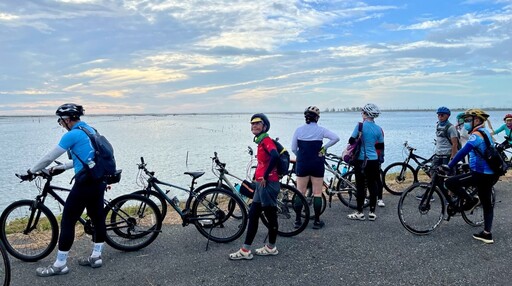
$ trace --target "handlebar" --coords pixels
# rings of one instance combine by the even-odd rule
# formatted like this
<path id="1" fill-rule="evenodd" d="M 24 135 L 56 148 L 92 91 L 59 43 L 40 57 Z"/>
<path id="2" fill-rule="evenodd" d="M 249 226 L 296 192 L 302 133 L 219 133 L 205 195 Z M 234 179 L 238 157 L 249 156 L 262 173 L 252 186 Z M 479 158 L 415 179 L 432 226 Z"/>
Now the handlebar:
<path id="1" fill-rule="evenodd" d="M 224 163 L 220 162 L 219 157 L 218 159 L 218 154 L 215 150 L 214 155 L 214 157 L 211 157 L 212 161 L 219 167 L 223 169 L 225 168 L 226 164 L 227 163 Z"/>
<path id="2" fill-rule="evenodd" d="M 143 157 L 142 156 L 140 157 L 141 163 L 139 164 L 137 164 L 139 170 L 143 170 L 145 174 L 151 177 L 153 177 L 155 173 L 154 171 L 148 171 L 146 167 L 148 165 L 145 162 Z"/>
<path id="3" fill-rule="evenodd" d="M 42 169 L 41 171 L 31 174 L 31 176 L 28 176 L 16 173 L 15 176 L 19 178 L 21 181 L 22 182 L 27 181 L 31 181 L 38 177 L 42 177 L 44 179 L 51 179 L 51 178 L 60 174 L 64 172 L 66 170 L 56 170 L 52 172 L 50 172 L 50 168 L 46 169 Z"/>

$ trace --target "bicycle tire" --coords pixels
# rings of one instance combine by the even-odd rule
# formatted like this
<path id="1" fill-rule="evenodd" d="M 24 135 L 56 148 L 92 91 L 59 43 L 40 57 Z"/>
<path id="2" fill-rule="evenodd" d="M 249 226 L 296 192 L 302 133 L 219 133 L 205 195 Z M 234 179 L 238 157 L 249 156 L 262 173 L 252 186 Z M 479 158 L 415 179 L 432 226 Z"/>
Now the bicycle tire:
<path id="1" fill-rule="evenodd" d="M 248 215 L 246 207 L 242 200 L 230 191 L 219 188 L 214 188 L 201 191 L 197 198 L 194 200 L 191 212 L 192 216 L 190 218 L 200 233 L 207 238 L 215 242 L 222 243 L 230 242 L 240 237 L 247 227 Z"/>
<path id="2" fill-rule="evenodd" d="M 338 181 L 337 186 L 337 194 L 340 201 L 346 206 L 352 209 L 357 209 L 357 189 L 355 181 L 355 174 L 353 170 L 342 175 L 345 180 L 342 179 Z M 369 200 L 364 200 L 363 208 L 369 207 Z"/>
<path id="3" fill-rule="evenodd" d="M 2 261 L 0 267 L 0 281 L 3 281 L 3 285 L 6 286 L 10 285 L 11 273 L 11 267 L 9 257 L 4 245 L 0 240 L 0 252 L 2 257 Z"/>
<path id="4" fill-rule="evenodd" d="M 414 234 L 419 235 L 426 235 L 431 233 L 440 225 L 444 218 L 446 203 L 445 199 L 441 192 L 437 187 L 433 191 L 430 183 L 415 183 L 411 187 L 404 191 L 399 200 L 398 207 L 398 216 L 401 223 L 405 229 Z"/>
<path id="5" fill-rule="evenodd" d="M 23 261 L 34 262 L 39 260 L 49 255 L 53 250 L 57 243 L 59 231 L 59 227 L 56 218 L 49 208 L 44 205 L 31 200 L 20 200 L 9 205 L 2 213 L 0 217 L 0 237 L 7 251 L 14 257 Z M 30 230 L 25 234 L 27 229 Z"/>
<path id="6" fill-rule="evenodd" d="M 153 190 L 139 190 L 134 192 L 131 194 L 141 195 L 153 201 L 160 211 L 161 216 L 163 221 L 164 218 L 165 219 L 167 212 L 168 207 L 167 206 L 167 202 L 165 198 L 158 192 Z"/>
<path id="7" fill-rule="evenodd" d="M 308 225 L 310 218 L 310 210 L 306 198 L 295 188 L 289 185 L 280 183 L 280 191 L 278 195 L 277 202 L 278 232 L 278 236 L 291 237 L 300 234 Z M 295 227 L 295 223 L 297 219 L 297 213 L 295 209 L 299 207 L 294 205 L 297 199 L 301 205 L 300 209 L 302 210 L 300 216 L 301 217 L 300 221 L 301 223 L 299 227 Z M 263 224 L 268 227 L 268 221 L 262 212 L 261 219 Z"/>
<path id="8" fill-rule="evenodd" d="M 476 207 L 471 211 L 463 211 L 462 210 L 461 215 L 464 221 L 469 225 L 475 227 L 483 226 L 484 222 L 483 206 L 480 204 Z M 478 194 L 477 193 L 477 189 L 473 187 L 469 187 L 466 191 L 473 197 Z M 493 206 L 495 202 L 495 191 L 493 186 L 492 191 L 492 195 L 491 199 Z"/>
<path id="9" fill-rule="evenodd" d="M 107 233 L 106 236 L 106 243 L 116 249 L 124 251 L 135 251 L 144 248 L 153 242 L 157 237 L 161 231 L 162 223 L 161 215 L 159 209 L 153 201 L 140 195 L 132 194 L 127 194 L 116 198 L 109 202 L 105 208 Z"/>
<path id="10" fill-rule="evenodd" d="M 391 164 L 384 169 L 383 173 L 382 182 L 385 189 L 390 193 L 394 195 L 402 195 L 403 191 L 411 187 L 414 183 L 418 182 L 417 178 L 417 174 L 414 168 L 408 164 L 401 162 L 397 162 Z"/>

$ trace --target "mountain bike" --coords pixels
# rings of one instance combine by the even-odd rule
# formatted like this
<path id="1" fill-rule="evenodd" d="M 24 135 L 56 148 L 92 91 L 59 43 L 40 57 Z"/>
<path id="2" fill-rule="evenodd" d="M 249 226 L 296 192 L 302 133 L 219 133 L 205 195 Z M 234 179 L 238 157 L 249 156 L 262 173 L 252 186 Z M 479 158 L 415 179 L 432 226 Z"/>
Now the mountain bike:
<path id="1" fill-rule="evenodd" d="M 40 260 L 50 254 L 57 244 L 59 229 L 57 219 L 50 209 L 45 205 L 47 196 L 54 198 L 60 205 L 65 205 L 65 200 L 55 192 L 57 191 L 70 192 L 70 189 L 59 187 L 51 184 L 52 178 L 64 171 L 62 170 L 50 173 L 50 169 L 45 169 L 35 174 L 34 182 L 40 193 L 32 200 L 19 200 L 9 205 L 2 213 L 0 217 L 0 238 L 9 253 L 20 260 L 32 262 Z M 113 248 L 124 251 L 134 251 L 147 246 L 159 235 L 161 227 L 161 215 L 156 205 L 146 198 L 136 195 L 124 195 L 109 201 L 105 199 L 106 228 L 107 232 L 105 242 Z M 94 235 L 94 229 L 91 219 L 86 216 L 79 218 L 78 222 L 83 225 L 85 234 Z"/>
<path id="2" fill-rule="evenodd" d="M 447 221 L 456 214 L 460 213 L 464 221 L 471 226 L 481 226 L 484 221 L 482 204 L 477 205 L 473 210 L 469 211 L 463 210 L 463 200 L 455 196 L 450 196 L 445 189 L 439 186 L 447 176 L 442 174 L 437 170 L 433 169 L 431 183 L 415 183 L 403 192 L 399 200 L 398 207 L 398 216 L 401 223 L 409 232 L 418 235 L 424 235 L 429 234 L 435 230 L 441 223 L 444 219 Z M 465 190 L 473 197 L 477 195 L 477 188 L 470 187 Z M 495 194 L 493 187 L 492 196 L 492 202 L 495 203 Z M 440 181 L 438 177 L 444 178 Z"/>
<path id="3" fill-rule="evenodd" d="M 278 235 L 286 237 L 294 236 L 300 233 L 306 228 L 309 221 L 310 215 L 306 199 L 298 190 L 291 186 L 280 183 L 280 192 L 277 199 L 278 233 Z M 235 179 L 240 183 L 252 180 L 251 172 L 253 169 L 253 157 L 252 148 L 248 148 L 251 159 L 247 166 L 247 178 L 243 179 L 232 174 L 226 169 L 226 164 L 220 161 L 216 151 L 212 159 L 212 171 L 218 179 L 216 182 L 209 182 L 198 187 L 195 191 L 200 193 L 212 188 L 220 188 L 231 192 L 244 201 L 245 208 L 249 210 L 251 200 L 238 192 L 235 183 L 231 182 L 230 177 Z M 300 226 L 296 227 L 295 224 L 297 214 L 294 209 L 294 204 L 296 200 L 302 204 L 302 213 L 300 214 L 303 218 Z M 261 219 L 264 225 L 268 227 L 268 221 L 262 212 Z"/>
<path id="4" fill-rule="evenodd" d="M 0 240 L 0 248 L 1 258 L 2 258 L 0 262 L 0 282 L 3 281 L 3 285 L 6 286 L 10 285 L 11 268 L 8 254 L 3 243 Z"/>
<path id="5" fill-rule="evenodd" d="M 229 191 L 221 188 L 212 188 L 199 192 L 194 187 L 198 178 L 205 174 L 202 172 L 186 172 L 184 173 L 192 177 L 191 185 L 188 189 L 166 182 L 160 180 L 155 177 L 155 172 L 149 171 L 143 157 L 140 157 L 141 163 L 137 165 L 139 169 L 138 180 L 146 183 L 146 187 L 136 193 L 144 196 L 158 202 L 160 208 L 165 207 L 165 212 L 167 212 L 167 203 L 171 206 L 181 218 L 183 227 L 193 224 L 201 234 L 210 240 L 220 243 L 230 242 L 240 237 L 243 233 L 247 225 L 248 215 L 244 202 L 240 198 Z M 182 205 L 176 195 L 172 198 L 167 195 L 170 190 L 164 191 L 161 187 L 167 187 L 188 193 L 188 198 Z"/>
<path id="6" fill-rule="evenodd" d="M 384 169 L 382 179 L 383 185 L 386 190 L 393 195 L 401 195 L 403 191 L 415 183 L 419 182 L 420 179 L 425 180 L 430 177 L 430 170 L 432 167 L 432 162 L 434 158 L 434 154 L 429 158 L 425 158 L 414 153 L 418 149 L 416 149 L 409 145 L 406 140 L 404 144 L 404 150 L 407 149 L 408 155 L 403 162 L 396 162 L 391 164 Z M 417 165 L 416 169 L 409 164 L 412 159 Z"/>

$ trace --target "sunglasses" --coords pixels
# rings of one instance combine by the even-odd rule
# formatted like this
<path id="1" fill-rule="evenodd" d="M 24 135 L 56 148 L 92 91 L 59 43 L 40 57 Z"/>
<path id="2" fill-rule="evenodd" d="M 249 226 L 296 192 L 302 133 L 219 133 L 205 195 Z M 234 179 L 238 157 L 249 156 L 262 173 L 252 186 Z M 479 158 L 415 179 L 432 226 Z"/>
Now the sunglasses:
<path id="1" fill-rule="evenodd" d="M 468 118 L 464 118 L 464 122 L 469 123 L 473 121 L 473 118 L 471 117 L 466 117 Z"/>

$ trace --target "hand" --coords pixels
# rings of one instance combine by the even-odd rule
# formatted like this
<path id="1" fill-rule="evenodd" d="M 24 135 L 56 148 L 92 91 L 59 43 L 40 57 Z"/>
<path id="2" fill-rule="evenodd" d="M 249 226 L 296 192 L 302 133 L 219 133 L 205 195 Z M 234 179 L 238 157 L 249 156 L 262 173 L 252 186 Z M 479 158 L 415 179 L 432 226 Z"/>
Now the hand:
<path id="1" fill-rule="evenodd" d="M 51 175 L 57 175 L 63 173 L 66 169 L 66 168 L 65 164 L 60 164 L 58 165 L 53 166 L 49 169 Z"/>
<path id="2" fill-rule="evenodd" d="M 322 147 L 319 152 L 318 156 L 320 157 L 324 157 L 324 156 L 326 152 L 326 148 L 324 147 Z"/>
<path id="3" fill-rule="evenodd" d="M 261 177 L 259 183 L 260 181 L 260 183 L 262 187 L 266 187 L 266 179 L 263 177 Z"/>
<path id="4" fill-rule="evenodd" d="M 449 175 L 452 173 L 452 170 L 448 165 L 444 164 L 440 166 L 438 166 L 438 172 L 442 174 Z"/>
<path id="5" fill-rule="evenodd" d="M 30 181 L 34 179 L 35 177 L 34 173 L 31 172 L 30 169 L 28 169 L 25 174 L 16 174 L 16 176 L 20 178 L 23 181 Z"/>
<path id="6" fill-rule="evenodd" d="M 382 163 L 380 164 L 384 163 L 384 155 L 382 154 L 378 157 L 379 163 Z"/>

